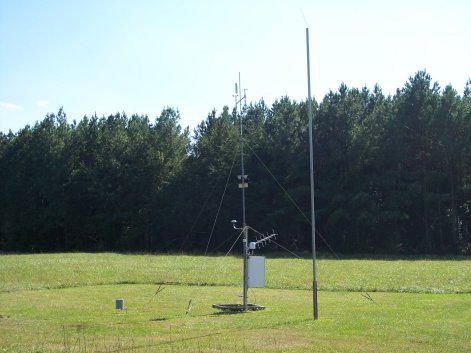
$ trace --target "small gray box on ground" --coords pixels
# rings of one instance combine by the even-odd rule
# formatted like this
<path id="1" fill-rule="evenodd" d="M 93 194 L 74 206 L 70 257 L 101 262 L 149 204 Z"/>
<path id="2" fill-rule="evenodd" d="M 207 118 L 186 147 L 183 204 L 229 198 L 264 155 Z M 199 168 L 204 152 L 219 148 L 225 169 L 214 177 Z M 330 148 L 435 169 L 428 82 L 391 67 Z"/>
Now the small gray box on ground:
<path id="1" fill-rule="evenodd" d="M 124 310 L 124 299 L 116 299 L 116 309 L 120 310 Z"/>

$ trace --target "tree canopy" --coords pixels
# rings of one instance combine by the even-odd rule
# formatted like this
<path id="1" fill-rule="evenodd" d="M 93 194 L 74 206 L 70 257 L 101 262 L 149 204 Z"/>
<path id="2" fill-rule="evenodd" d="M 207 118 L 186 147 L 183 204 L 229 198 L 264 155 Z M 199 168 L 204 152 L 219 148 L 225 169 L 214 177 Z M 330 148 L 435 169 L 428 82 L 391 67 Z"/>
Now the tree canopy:
<path id="1" fill-rule="evenodd" d="M 179 111 L 166 107 L 152 123 L 147 116 L 116 114 L 106 117 L 86 116 L 78 122 L 69 123 L 63 109 L 16 133 L 0 134 L 0 250 L 31 252 L 56 251 L 227 251 L 234 239 L 234 232 L 229 220 L 241 218 L 240 195 L 236 178 L 240 171 L 240 113 L 225 106 L 220 113 L 214 110 L 197 126 L 192 135 L 180 125 Z M 380 87 L 356 89 L 342 84 L 336 92 L 331 91 L 319 102 L 312 102 L 313 120 L 316 214 L 320 250 L 341 252 L 422 253 L 471 253 L 471 81 L 460 96 L 451 85 L 441 89 L 425 71 L 420 71 L 392 96 L 384 96 Z M 310 251 L 309 217 L 310 200 L 307 101 L 297 102 L 283 96 L 269 107 L 263 100 L 245 107 L 243 113 L 246 172 L 251 181 L 247 192 L 247 223 L 258 229 L 277 231 L 279 244 L 292 250 Z"/>

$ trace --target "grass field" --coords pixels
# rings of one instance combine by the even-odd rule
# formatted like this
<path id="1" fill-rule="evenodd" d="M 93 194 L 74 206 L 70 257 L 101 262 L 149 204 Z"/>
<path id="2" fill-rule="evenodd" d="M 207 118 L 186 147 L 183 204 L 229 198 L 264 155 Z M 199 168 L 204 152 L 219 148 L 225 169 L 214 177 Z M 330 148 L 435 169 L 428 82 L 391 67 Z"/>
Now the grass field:
<path id="1" fill-rule="evenodd" d="M 318 262 L 319 302 L 319 321 L 312 320 L 311 261 L 306 259 L 267 258 L 267 288 L 249 290 L 249 301 L 266 306 L 266 311 L 227 315 L 211 308 L 211 304 L 240 302 L 241 259 L 233 257 L 211 257 L 176 255 L 128 255 L 108 254 L 93 254 L 0 255 L 0 353 L 81 352 L 418 352 L 471 352 L 471 259 L 350 259 L 336 260 L 321 258 Z M 126 311 L 115 310 L 116 298 L 124 298 Z M 185 314 L 190 298 L 192 302 L 191 313 Z M 161 284 L 163 289 L 160 293 L 154 294 Z M 367 291 L 373 300 L 366 299 Z"/>

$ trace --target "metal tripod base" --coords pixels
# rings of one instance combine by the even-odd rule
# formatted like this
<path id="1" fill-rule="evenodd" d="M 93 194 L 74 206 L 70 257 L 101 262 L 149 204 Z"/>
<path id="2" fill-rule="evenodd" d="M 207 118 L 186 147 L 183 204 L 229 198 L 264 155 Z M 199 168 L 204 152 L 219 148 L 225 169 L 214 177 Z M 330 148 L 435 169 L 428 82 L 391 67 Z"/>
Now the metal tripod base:
<path id="1" fill-rule="evenodd" d="M 244 308 L 243 304 L 213 304 L 212 307 L 216 309 L 218 309 L 224 311 L 243 312 Z M 266 307 L 260 305 L 254 304 L 247 304 L 247 311 L 258 311 L 266 309 L 264 308 Z"/>

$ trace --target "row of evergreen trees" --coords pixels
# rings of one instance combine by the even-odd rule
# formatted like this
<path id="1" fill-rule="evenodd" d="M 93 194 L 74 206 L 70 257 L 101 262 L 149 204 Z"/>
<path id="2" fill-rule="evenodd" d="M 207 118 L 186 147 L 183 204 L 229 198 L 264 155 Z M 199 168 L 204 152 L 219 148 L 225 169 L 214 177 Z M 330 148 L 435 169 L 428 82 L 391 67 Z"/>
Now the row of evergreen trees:
<path id="1" fill-rule="evenodd" d="M 0 251 L 23 251 L 228 251 L 238 234 L 228 221 L 241 218 L 241 196 L 236 177 L 240 172 L 240 116 L 226 107 L 219 115 L 213 110 L 190 137 L 189 129 L 181 129 L 178 111 L 167 107 L 153 123 L 145 116 L 118 114 L 100 118 L 94 116 L 69 124 L 62 108 L 57 115 L 51 113 L 33 127 L 26 127 L 15 134 L 0 134 Z M 471 84 L 467 85 L 461 97 L 450 85 L 442 90 L 426 72 L 419 72 L 392 96 L 385 96 L 377 85 L 374 90 L 349 88 L 342 84 L 337 92 L 329 92 L 320 103 L 314 102 L 314 152 L 318 249 L 340 252 L 423 253 L 471 253 Z M 246 170 L 251 182 L 247 191 L 247 223 L 258 230 L 278 232 L 277 243 L 292 250 L 309 252 L 311 239 L 309 222 L 310 202 L 307 104 L 284 97 L 269 107 L 262 101 L 246 107 L 243 114 Z"/>

